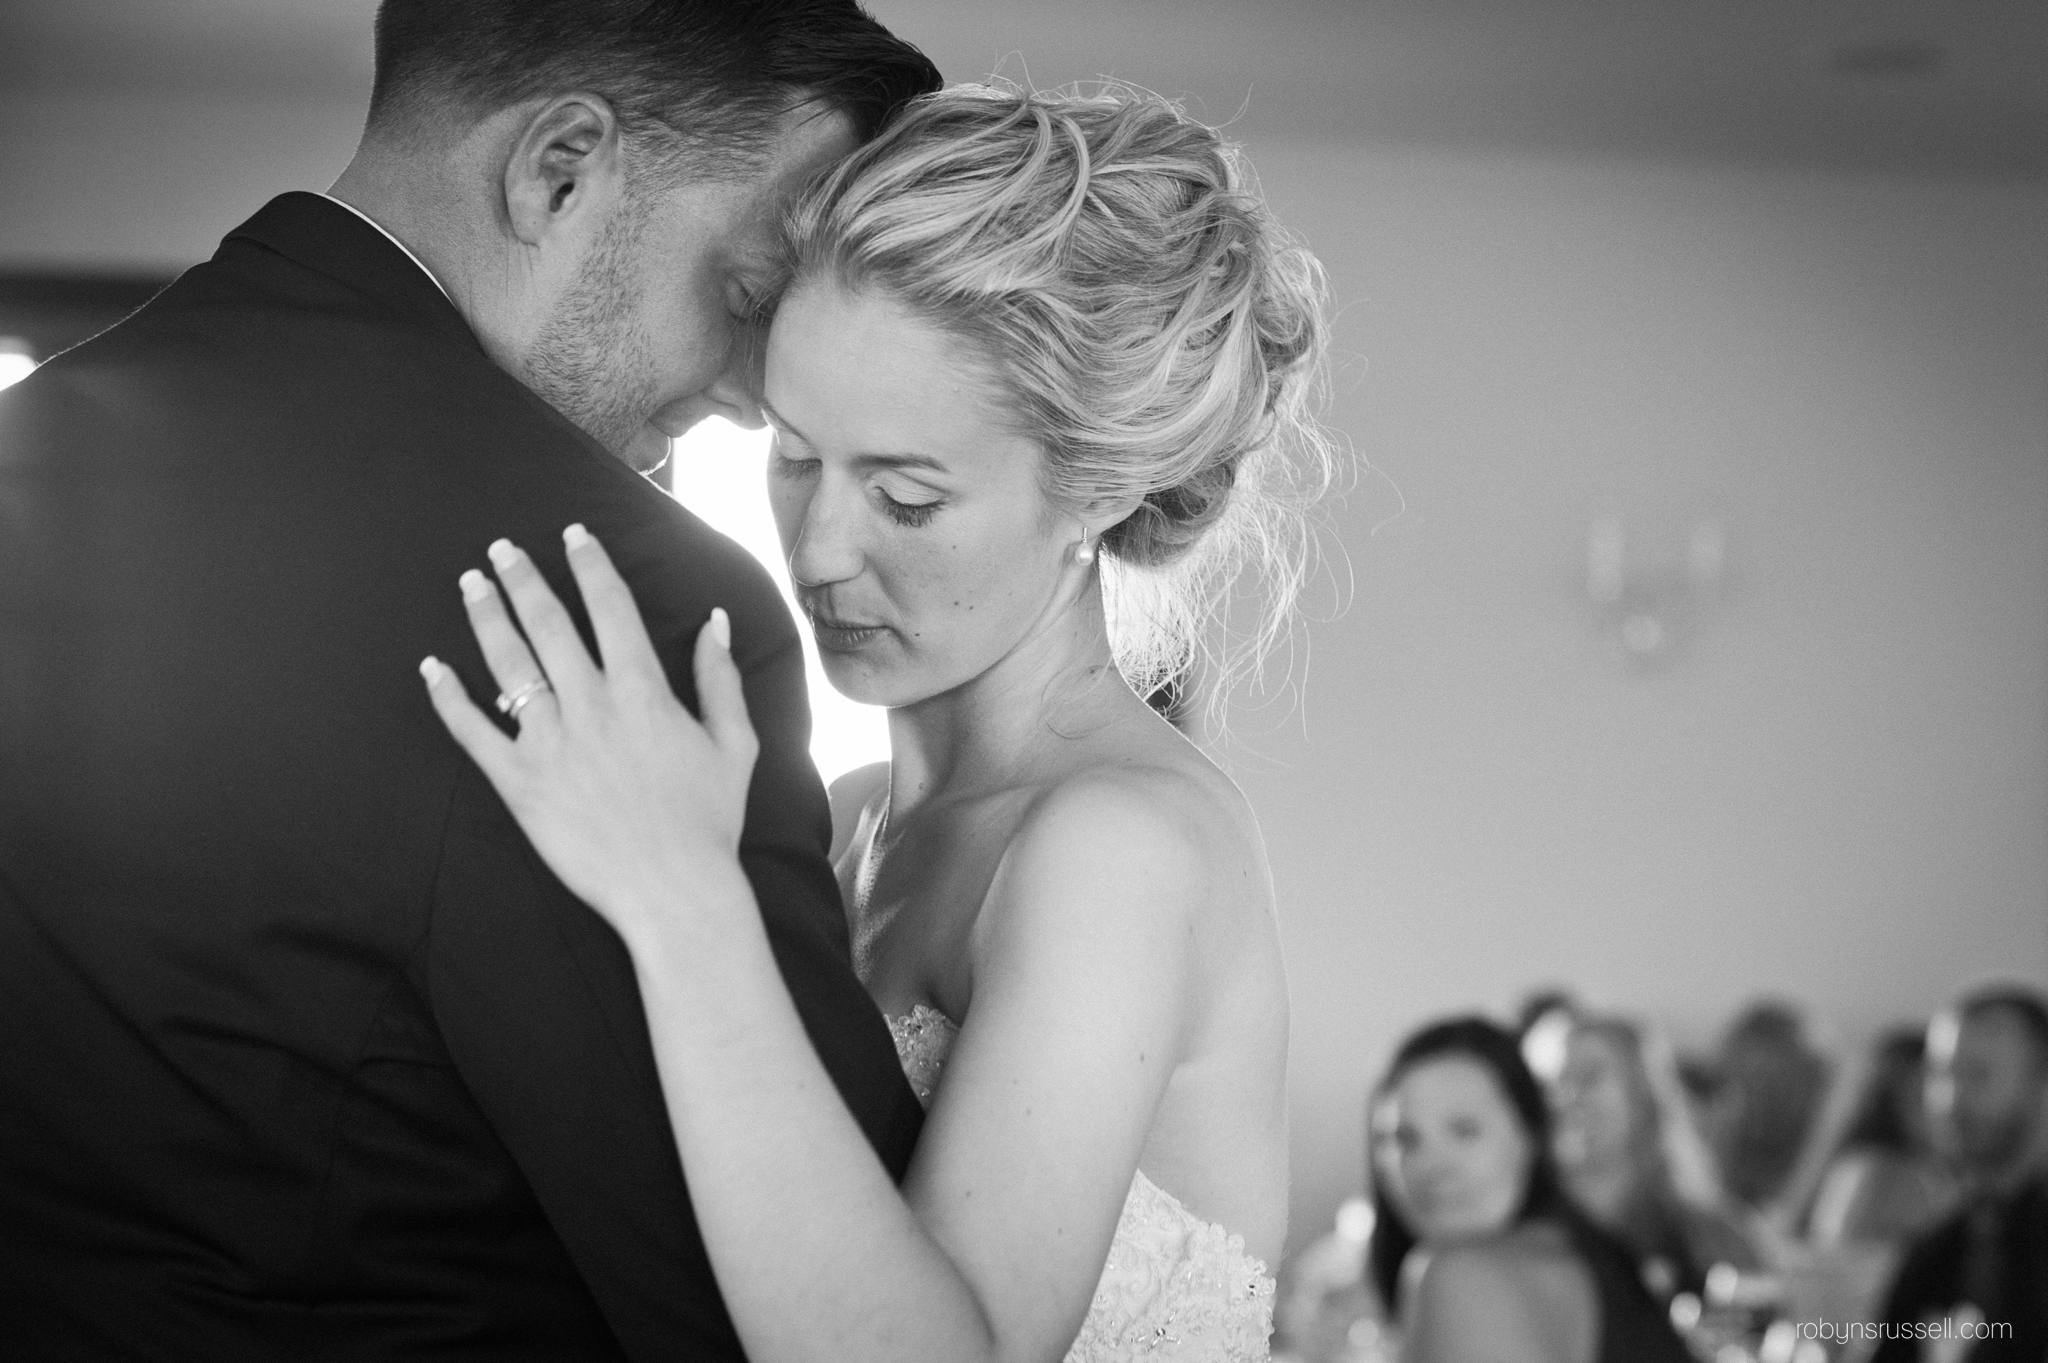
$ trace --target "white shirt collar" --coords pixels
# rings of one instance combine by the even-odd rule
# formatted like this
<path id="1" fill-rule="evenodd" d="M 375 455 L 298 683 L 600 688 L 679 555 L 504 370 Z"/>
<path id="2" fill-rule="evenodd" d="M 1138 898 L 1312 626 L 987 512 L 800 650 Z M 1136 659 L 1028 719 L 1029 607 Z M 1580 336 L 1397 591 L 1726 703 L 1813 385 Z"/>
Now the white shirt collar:
<path id="1" fill-rule="evenodd" d="M 321 197 L 346 209 L 374 228 L 402 252 L 432 281 L 445 297 L 450 297 L 441 282 L 413 251 L 376 220 L 353 205 L 330 194 L 321 193 Z"/>

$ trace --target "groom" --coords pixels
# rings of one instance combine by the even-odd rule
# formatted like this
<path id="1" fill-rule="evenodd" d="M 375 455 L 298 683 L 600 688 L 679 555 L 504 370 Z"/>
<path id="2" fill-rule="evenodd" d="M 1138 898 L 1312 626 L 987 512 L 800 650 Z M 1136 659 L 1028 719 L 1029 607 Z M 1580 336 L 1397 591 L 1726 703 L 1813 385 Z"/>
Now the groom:
<path id="1" fill-rule="evenodd" d="M 747 321 L 770 278 L 773 221 L 793 190 L 939 77 L 849 0 L 388 0 L 378 12 L 376 87 L 362 147 L 330 195 L 288 193 L 266 206 L 147 308 L 0 397 L 0 1358 L 736 1359 L 663 1109 L 631 966 L 619 941 L 546 872 L 483 779 L 442 732 L 413 669 L 428 652 L 454 661 L 474 695 L 492 695 L 455 583 L 499 535 L 533 550 L 564 590 L 560 529 L 578 520 L 600 536 L 629 580 L 686 701 L 691 641 L 713 606 L 727 607 L 762 745 L 742 851 L 787 981 L 827 1067 L 889 1169 L 904 1170 L 919 1118 L 882 1022 L 851 973 L 808 731 L 798 638 L 765 573 L 645 482 L 671 437 L 712 412 L 751 422 Z"/>

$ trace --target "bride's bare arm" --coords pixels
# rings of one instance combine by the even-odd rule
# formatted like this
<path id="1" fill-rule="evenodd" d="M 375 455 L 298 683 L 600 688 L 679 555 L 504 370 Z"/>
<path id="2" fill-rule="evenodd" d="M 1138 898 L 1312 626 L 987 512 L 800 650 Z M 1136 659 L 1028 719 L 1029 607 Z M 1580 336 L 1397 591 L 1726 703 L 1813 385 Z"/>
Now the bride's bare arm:
<path id="1" fill-rule="evenodd" d="M 1041 805 L 1005 854 L 976 931 L 975 1000 L 902 1192 L 887 1177 L 812 1050 L 775 967 L 736 848 L 753 745 L 735 670 L 713 627 L 699 639 L 695 665 L 705 721 L 700 725 L 670 694 L 626 589 L 595 542 L 571 529 L 568 553 L 598 635 L 604 668 L 591 663 L 560 605 L 522 554 L 492 556 L 540 662 L 527 653 L 488 582 L 465 580 L 472 619 L 498 682 L 510 693 L 544 667 L 554 687 L 526 707 L 516 742 L 485 720 L 447 670 L 423 665 L 437 711 L 496 786 L 551 867 L 620 932 L 634 958 L 658 1065 L 694 1205 L 722 1292 L 750 1356 L 758 1360 L 1057 1360 L 1084 1317 L 1155 1109 L 1183 1045 L 1200 884 L 1195 837 L 1161 809 L 1111 784 L 1067 788 Z"/>

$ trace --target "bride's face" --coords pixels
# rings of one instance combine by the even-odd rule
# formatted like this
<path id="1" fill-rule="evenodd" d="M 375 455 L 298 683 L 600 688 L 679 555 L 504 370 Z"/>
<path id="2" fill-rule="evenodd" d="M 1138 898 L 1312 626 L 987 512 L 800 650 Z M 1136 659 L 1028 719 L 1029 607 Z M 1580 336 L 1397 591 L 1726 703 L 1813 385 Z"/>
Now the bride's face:
<path id="1" fill-rule="evenodd" d="M 814 281 L 799 285 L 779 306 L 767 349 L 764 412 L 776 432 L 769 491 L 796 592 L 813 623 L 825 669 L 836 689 L 861 702 L 900 707 L 943 693 L 980 676 L 1011 652 L 1045 610 L 1080 532 L 1079 524 L 1053 511 L 1038 485 L 1043 452 L 1001 420 L 997 386 L 964 354 L 961 343 L 879 294 Z"/>

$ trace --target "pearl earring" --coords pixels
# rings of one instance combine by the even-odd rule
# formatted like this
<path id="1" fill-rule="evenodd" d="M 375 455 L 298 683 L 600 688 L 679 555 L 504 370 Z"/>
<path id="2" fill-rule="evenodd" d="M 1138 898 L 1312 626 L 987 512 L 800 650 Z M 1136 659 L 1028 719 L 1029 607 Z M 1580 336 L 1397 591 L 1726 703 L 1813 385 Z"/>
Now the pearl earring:
<path id="1" fill-rule="evenodd" d="M 1074 554 L 1075 561 L 1083 565 L 1092 563 L 1095 557 L 1095 549 L 1085 532 L 1082 538 L 1077 545 Z"/>

